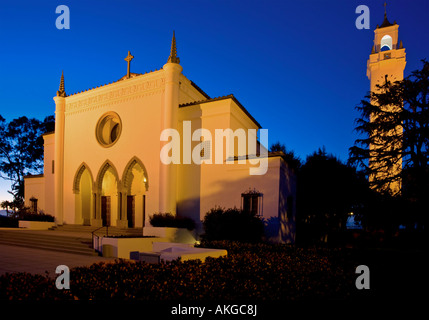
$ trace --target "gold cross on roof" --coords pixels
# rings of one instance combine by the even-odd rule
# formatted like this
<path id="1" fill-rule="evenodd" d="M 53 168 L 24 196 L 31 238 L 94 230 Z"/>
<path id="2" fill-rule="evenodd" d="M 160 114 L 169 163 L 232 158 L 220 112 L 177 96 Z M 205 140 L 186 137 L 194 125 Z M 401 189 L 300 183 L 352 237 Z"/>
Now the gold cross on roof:
<path id="1" fill-rule="evenodd" d="M 127 78 L 130 78 L 130 66 L 131 60 L 135 57 L 131 55 L 130 51 L 128 51 L 128 53 L 127 57 L 123 60 L 127 61 L 128 64 L 127 69 Z"/>

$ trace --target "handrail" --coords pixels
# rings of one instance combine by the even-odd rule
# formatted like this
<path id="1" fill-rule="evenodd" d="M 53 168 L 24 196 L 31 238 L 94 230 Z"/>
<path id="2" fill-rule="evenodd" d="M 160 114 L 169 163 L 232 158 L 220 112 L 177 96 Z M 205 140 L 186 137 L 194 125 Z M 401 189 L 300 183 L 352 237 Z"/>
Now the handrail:
<path id="1" fill-rule="evenodd" d="M 107 224 L 106 226 L 102 226 L 96 229 L 91 232 L 92 236 L 92 245 L 93 249 L 95 249 L 94 246 L 94 238 L 96 235 L 99 239 L 99 235 L 97 235 L 94 233 L 103 228 L 106 228 L 106 236 L 108 236 L 108 227 L 109 227 Z"/>

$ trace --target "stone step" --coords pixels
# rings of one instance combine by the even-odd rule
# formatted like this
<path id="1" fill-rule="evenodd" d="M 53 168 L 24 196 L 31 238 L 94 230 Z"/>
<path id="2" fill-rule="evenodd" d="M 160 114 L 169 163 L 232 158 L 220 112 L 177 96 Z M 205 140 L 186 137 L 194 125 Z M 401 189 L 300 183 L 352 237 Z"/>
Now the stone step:
<path id="1" fill-rule="evenodd" d="M 88 247 L 88 249 L 76 248 L 65 247 L 59 246 L 50 246 L 43 243 L 33 243 L 14 241 L 0 241 L 1 244 L 24 247 L 29 248 L 39 249 L 51 251 L 55 251 L 65 253 L 93 256 L 98 256 L 98 254 L 92 249 Z"/>
<path id="2" fill-rule="evenodd" d="M 107 230 L 109 236 L 142 236 L 142 228 L 121 228 L 113 227 L 98 229 L 98 227 L 77 225 L 64 225 L 54 227 L 50 230 L 0 230 L 0 243 L 10 245 L 70 253 L 86 255 L 97 255 L 96 251 L 92 249 L 92 232 L 96 230 L 95 235 L 101 236 L 106 235 Z"/>
<path id="3" fill-rule="evenodd" d="M 0 239 L 7 240 L 13 240 L 15 239 L 20 240 L 39 242 L 49 243 L 62 245 L 67 244 L 73 245 L 76 244 L 81 244 L 83 243 L 88 244 L 92 243 L 90 238 L 70 237 L 66 236 L 52 235 L 44 233 L 29 232 L 25 231 L 7 232 L 0 232 Z"/>
<path id="4" fill-rule="evenodd" d="M 0 233 L 0 243 L 8 245 L 12 245 L 24 247 L 71 253 L 85 255 L 98 255 L 91 247 L 91 239 L 82 239 L 63 236 L 52 236 L 45 233 L 38 233 L 35 231 L 31 232 L 27 231 L 2 231 Z"/>
<path id="5" fill-rule="evenodd" d="M 106 227 L 101 228 L 97 227 L 89 226 L 78 225 L 74 225 L 64 224 L 66 225 L 56 226 L 50 229 L 53 231 L 80 232 L 81 233 L 91 233 L 95 231 L 95 234 L 99 235 L 106 234 L 106 230 L 109 235 L 126 235 L 133 236 L 131 235 L 140 236 L 143 234 L 142 228 L 120 228 L 113 226 L 109 226 L 107 230 Z"/>

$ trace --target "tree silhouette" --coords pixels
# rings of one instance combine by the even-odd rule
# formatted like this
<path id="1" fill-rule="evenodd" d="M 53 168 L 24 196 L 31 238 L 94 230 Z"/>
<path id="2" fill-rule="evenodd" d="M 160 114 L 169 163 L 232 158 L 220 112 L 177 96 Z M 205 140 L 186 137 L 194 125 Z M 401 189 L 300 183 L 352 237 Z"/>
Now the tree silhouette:
<path id="1" fill-rule="evenodd" d="M 43 166 L 43 139 L 42 134 L 48 131 L 52 131 L 54 127 L 54 116 L 46 117 L 43 122 L 34 118 L 20 117 L 7 123 L 5 119 L 0 116 L 0 176 L 4 179 L 11 181 L 11 191 L 8 192 L 14 196 L 14 203 L 19 203 L 23 204 L 24 192 L 24 176 L 30 174 L 38 174 L 42 172 Z"/>
<path id="2" fill-rule="evenodd" d="M 290 150 L 287 149 L 285 145 L 277 141 L 276 143 L 272 144 L 270 148 L 270 152 L 280 152 L 284 153 L 282 155 L 283 159 L 287 162 L 292 169 L 297 170 L 301 167 L 301 159 L 297 156 L 295 155 L 294 151 Z"/>
<path id="3" fill-rule="evenodd" d="M 361 113 L 361 117 L 356 120 L 356 131 L 364 137 L 355 140 L 355 145 L 349 149 L 350 156 L 349 161 L 363 169 L 364 173 L 369 177 L 373 177 L 370 182 L 372 188 L 385 193 L 385 186 L 398 181 L 402 182 L 401 196 L 409 201 L 408 213 L 415 221 L 427 226 L 429 207 L 429 63 L 423 59 L 423 66 L 421 70 L 412 71 L 411 75 L 400 81 L 393 82 L 387 81 L 379 87 L 377 92 L 370 92 L 356 109 Z M 402 170 L 396 171 L 392 169 L 402 159 Z M 381 175 L 377 174 L 379 170 L 385 170 L 390 175 Z M 370 144 L 377 147 L 372 149 L 370 155 Z"/>
<path id="4" fill-rule="evenodd" d="M 312 241 L 316 242 L 320 241 L 324 242 L 328 241 L 328 234 L 346 230 L 346 224 L 348 216 L 352 212 L 358 217 L 361 212 L 362 202 L 365 197 L 365 193 L 367 189 L 366 179 L 357 173 L 355 168 L 341 162 L 338 158 L 326 152 L 325 148 L 319 149 L 307 157 L 305 164 L 303 164 L 298 174 L 297 183 L 297 242 L 299 238 L 305 242 Z"/>

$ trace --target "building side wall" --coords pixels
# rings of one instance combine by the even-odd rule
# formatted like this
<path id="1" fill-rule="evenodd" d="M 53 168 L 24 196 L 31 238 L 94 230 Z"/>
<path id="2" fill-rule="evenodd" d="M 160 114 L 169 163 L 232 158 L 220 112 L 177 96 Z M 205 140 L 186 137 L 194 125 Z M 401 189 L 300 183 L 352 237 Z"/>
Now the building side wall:
<path id="1" fill-rule="evenodd" d="M 27 207 L 31 207 L 31 199 L 36 197 L 37 201 L 38 211 L 41 210 L 44 212 L 49 214 L 49 212 L 45 211 L 45 181 L 44 177 L 33 177 L 31 178 L 25 178 L 24 193 L 24 199 L 25 197 L 24 205 Z"/>
<path id="2" fill-rule="evenodd" d="M 45 201 L 43 209 L 46 213 L 53 215 L 55 210 L 54 197 L 54 165 L 55 143 L 55 134 L 44 135 L 44 175 L 45 183 L 44 187 Z"/>

